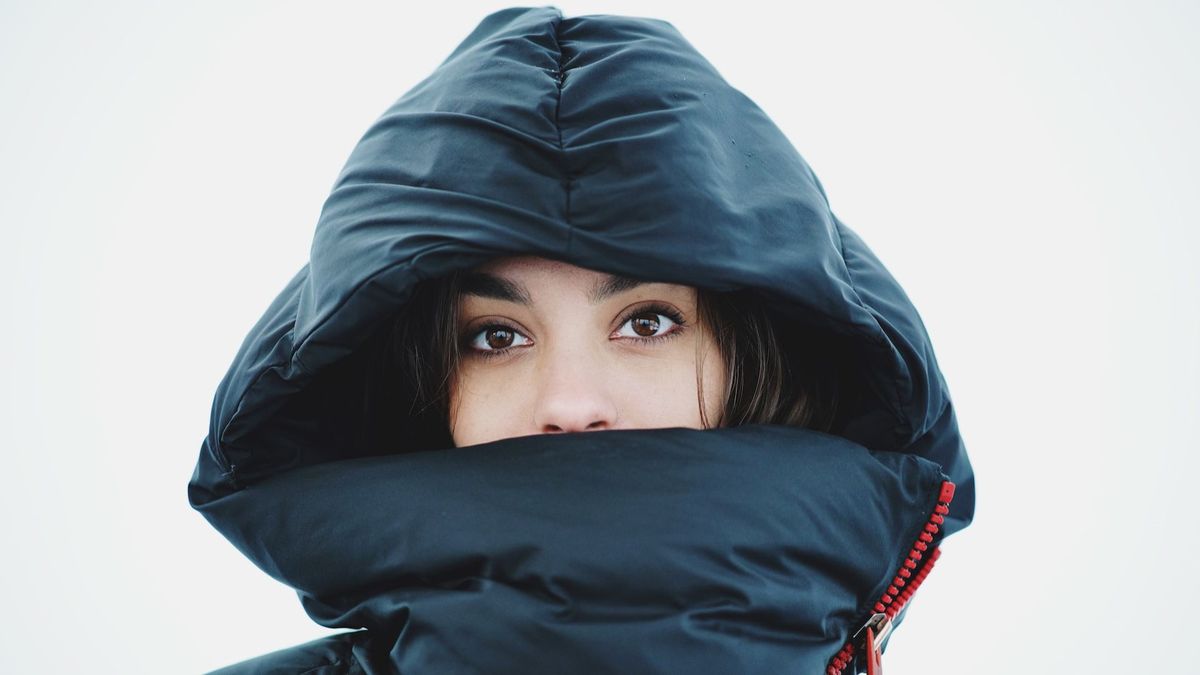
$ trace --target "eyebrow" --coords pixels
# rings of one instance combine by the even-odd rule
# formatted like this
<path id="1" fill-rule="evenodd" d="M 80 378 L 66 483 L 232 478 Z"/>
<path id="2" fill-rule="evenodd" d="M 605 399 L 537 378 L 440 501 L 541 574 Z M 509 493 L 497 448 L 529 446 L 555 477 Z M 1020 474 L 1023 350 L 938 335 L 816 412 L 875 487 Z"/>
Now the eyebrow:
<path id="1" fill-rule="evenodd" d="M 502 277 L 480 272 L 473 272 L 462 276 L 461 291 L 465 294 L 511 302 L 524 305 L 528 305 L 532 303 L 528 290 L 523 286 Z M 590 304 L 597 304 L 615 295 L 652 282 L 632 278 L 614 274 L 610 274 L 593 286 L 588 295 Z"/>

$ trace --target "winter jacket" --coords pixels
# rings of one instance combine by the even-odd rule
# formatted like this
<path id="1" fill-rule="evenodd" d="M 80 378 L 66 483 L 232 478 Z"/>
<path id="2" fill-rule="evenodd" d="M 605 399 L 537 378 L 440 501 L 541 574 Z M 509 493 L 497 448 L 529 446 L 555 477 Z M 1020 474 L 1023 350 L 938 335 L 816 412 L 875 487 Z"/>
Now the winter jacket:
<path id="1" fill-rule="evenodd" d="M 974 499 L 973 477 L 951 400 L 924 325 L 904 291 L 867 245 L 833 214 L 818 178 L 768 116 L 720 75 L 669 22 L 598 14 L 568 18 L 553 7 L 510 8 L 490 14 L 433 72 L 386 109 L 356 145 L 320 211 L 309 258 L 249 332 L 215 394 L 209 430 L 187 489 L 190 504 L 264 572 L 295 589 L 306 613 L 320 625 L 346 631 L 230 666 L 220 673 L 799 673 L 850 673 L 880 653 L 938 555 L 941 539 L 971 522 Z M 751 289 L 770 301 L 774 319 L 826 338 L 849 369 L 842 385 L 852 395 L 830 431 L 764 424 L 708 429 L 668 428 L 527 436 L 460 448 L 428 447 L 406 431 L 408 409 L 367 386 L 383 326 L 400 311 L 417 283 L 513 254 L 537 255 L 601 271 L 725 291 Z"/>

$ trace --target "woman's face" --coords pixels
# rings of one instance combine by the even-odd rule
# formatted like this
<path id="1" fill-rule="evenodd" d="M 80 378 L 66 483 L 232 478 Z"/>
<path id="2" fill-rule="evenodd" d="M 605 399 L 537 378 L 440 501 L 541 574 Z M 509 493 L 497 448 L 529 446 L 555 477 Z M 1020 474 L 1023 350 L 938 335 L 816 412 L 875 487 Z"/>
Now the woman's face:
<path id="1" fill-rule="evenodd" d="M 450 389 L 450 428 L 456 447 L 533 434 L 622 429 L 678 427 L 703 428 L 696 377 L 702 377 L 705 410 L 710 426 L 718 421 L 727 374 L 711 333 L 697 321 L 697 290 L 689 286 L 633 280 L 538 257 L 513 257 L 496 260 L 473 270 L 464 280 L 457 309 L 461 359 Z"/>

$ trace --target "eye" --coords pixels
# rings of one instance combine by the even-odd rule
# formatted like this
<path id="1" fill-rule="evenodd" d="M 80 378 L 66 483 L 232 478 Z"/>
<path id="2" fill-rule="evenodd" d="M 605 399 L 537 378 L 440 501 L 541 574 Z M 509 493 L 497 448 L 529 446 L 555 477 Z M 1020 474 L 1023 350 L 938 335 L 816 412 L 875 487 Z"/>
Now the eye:
<path id="1" fill-rule="evenodd" d="M 670 333 L 680 322 L 659 310 L 649 309 L 639 311 L 627 319 L 616 335 L 623 337 L 642 338 L 653 338 L 662 337 Z"/>
<path id="2" fill-rule="evenodd" d="M 494 352 L 517 346 L 523 346 L 530 343 L 528 338 L 511 328 L 503 325 L 490 325 L 483 328 L 473 335 L 468 347 L 481 352 Z"/>

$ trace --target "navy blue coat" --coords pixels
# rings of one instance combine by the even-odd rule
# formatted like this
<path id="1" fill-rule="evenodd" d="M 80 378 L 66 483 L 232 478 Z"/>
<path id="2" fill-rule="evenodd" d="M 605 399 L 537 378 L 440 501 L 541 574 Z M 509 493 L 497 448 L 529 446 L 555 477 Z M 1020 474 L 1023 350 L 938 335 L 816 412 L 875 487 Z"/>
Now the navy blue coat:
<path id="1" fill-rule="evenodd" d="M 488 15 L 435 71 L 392 104 L 358 142 L 323 206 L 307 262 L 250 330 L 214 397 L 210 427 L 188 488 L 189 503 L 263 571 L 296 590 L 305 611 L 319 624 L 348 631 L 228 667 L 222 673 L 843 673 L 866 654 L 864 625 L 895 627 L 936 557 L 941 538 L 969 524 L 973 511 L 973 478 L 947 388 L 922 321 L 902 289 L 864 242 L 835 216 L 814 173 L 767 115 L 723 78 L 668 22 L 598 15 L 567 18 L 553 7 L 507 9 Z M 540 255 L 607 272 L 718 290 L 753 289 L 769 300 L 774 316 L 838 346 L 830 354 L 851 366 L 842 385 L 852 395 L 829 432 L 770 424 L 699 430 L 677 428 L 531 436 L 460 448 L 434 448 L 410 431 L 404 408 L 369 385 L 381 328 L 404 307 L 416 283 L 510 254 Z"/>

